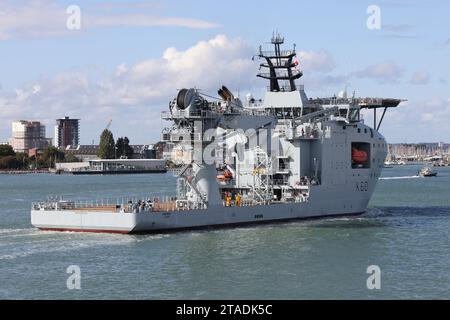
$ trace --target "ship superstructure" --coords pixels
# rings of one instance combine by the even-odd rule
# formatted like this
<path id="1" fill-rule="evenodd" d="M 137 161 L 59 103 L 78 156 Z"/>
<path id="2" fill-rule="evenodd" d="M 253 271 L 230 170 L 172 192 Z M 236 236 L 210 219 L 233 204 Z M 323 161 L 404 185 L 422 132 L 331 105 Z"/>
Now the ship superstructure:
<path id="1" fill-rule="evenodd" d="M 84 205 L 69 201 L 34 203 L 32 210 L 32 223 L 41 229 L 118 232 L 144 232 L 289 220 L 313 217 L 356 214 L 364 212 L 380 175 L 387 152 L 387 143 L 378 130 L 388 108 L 398 106 L 400 99 L 367 98 L 349 97 L 345 95 L 310 100 L 306 95 L 303 87 L 294 82 L 302 76 L 295 48 L 283 51 L 284 38 L 275 34 L 271 40 L 274 51 L 259 50 L 261 72 L 258 77 L 269 80 L 269 86 L 263 100 L 258 100 L 249 94 L 243 102 L 224 86 L 219 87 L 217 99 L 195 88 L 181 89 L 169 105 L 169 110 L 162 113 L 162 118 L 173 123 L 162 131 L 162 140 L 172 148 L 185 153 L 177 170 L 177 191 L 171 198 L 157 199 L 151 195 L 138 201 L 108 205 Z M 366 125 L 361 116 L 361 109 L 374 109 L 374 127 Z M 379 108 L 384 111 L 378 124 L 376 113 Z"/>

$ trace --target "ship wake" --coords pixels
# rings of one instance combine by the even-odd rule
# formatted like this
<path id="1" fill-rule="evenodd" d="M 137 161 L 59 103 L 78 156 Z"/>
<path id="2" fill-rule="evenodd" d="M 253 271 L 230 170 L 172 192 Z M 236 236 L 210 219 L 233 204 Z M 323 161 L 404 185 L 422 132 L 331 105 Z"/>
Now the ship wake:
<path id="1" fill-rule="evenodd" d="M 413 179 L 420 178 L 420 176 L 416 175 L 412 175 L 414 176 L 405 176 L 389 177 L 382 177 L 378 179 L 380 180 L 396 180 L 409 179 Z"/>

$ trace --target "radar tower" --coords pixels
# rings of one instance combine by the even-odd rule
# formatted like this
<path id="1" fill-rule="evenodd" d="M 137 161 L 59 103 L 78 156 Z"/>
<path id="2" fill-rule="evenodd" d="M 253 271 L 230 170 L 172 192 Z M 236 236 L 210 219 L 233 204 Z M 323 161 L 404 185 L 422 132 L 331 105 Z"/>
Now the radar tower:
<path id="1" fill-rule="evenodd" d="M 278 34 L 274 33 L 270 43 L 274 45 L 274 51 L 263 51 L 261 45 L 260 47 L 258 57 L 267 61 L 260 64 L 260 67 L 269 69 L 269 72 L 262 72 L 257 75 L 258 77 L 270 80 L 270 91 L 274 92 L 285 91 L 296 91 L 295 80 L 300 78 L 303 75 L 301 71 L 296 69 L 298 61 L 294 61 L 296 54 L 295 47 L 291 50 L 281 50 L 280 46 L 284 43 L 284 38 Z M 288 82 L 288 87 L 280 86 L 279 80 L 284 80 Z"/>

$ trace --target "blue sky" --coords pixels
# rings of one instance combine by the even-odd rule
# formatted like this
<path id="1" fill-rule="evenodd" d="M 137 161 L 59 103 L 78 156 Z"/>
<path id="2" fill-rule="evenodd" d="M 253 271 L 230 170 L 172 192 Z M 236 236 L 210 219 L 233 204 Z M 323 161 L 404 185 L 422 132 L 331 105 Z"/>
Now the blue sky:
<path id="1" fill-rule="evenodd" d="M 277 1 L 276 6 L 267 1 L 58 1 L 51 0 L 19 1 L 2 1 L 0 8 L 0 141 L 6 141 L 10 135 L 10 121 L 20 119 L 37 119 L 46 123 L 49 138 L 53 136 L 54 119 L 66 115 L 81 118 L 81 143 L 98 142 L 98 136 L 111 117 L 113 121 L 111 128 L 115 136 L 129 136 L 132 143 L 149 143 L 157 141 L 164 122 L 159 119 L 159 112 L 165 108 L 180 86 L 197 86 L 210 93 L 223 84 L 244 94 L 249 90 L 261 96 L 266 83 L 253 77 L 259 70 L 250 57 L 277 30 L 285 36 L 287 46 L 296 43 L 304 76 L 301 81 L 310 97 L 332 95 L 347 86 L 361 96 L 398 97 L 408 99 L 400 108 L 389 113 L 381 129 L 389 142 L 450 141 L 450 24 L 449 19 L 450 5 L 449 1 Z M 65 11 L 69 5 L 78 5 L 81 10 L 81 31 L 68 31 L 65 25 L 68 15 Z M 365 24 L 369 16 L 366 11 L 368 5 L 377 5 L 381 11 L 381 30 L 369 30 Z M 371 124 L 369 114 L 366 119 Z"/>

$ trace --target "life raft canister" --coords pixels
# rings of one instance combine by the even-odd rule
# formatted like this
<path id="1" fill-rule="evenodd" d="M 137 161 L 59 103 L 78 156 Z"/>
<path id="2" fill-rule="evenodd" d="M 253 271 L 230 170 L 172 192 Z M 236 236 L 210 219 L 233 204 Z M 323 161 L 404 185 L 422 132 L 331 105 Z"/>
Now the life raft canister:
<path id="1" fill-rule="evenodd" d="M 361 150 L 355 149 L 357 148 L 352 148 L 352 162 L 353 162 L 357 164 L 362 164 L 367 163 L 368 159 L 368 157 L 367 152 Z"/>

